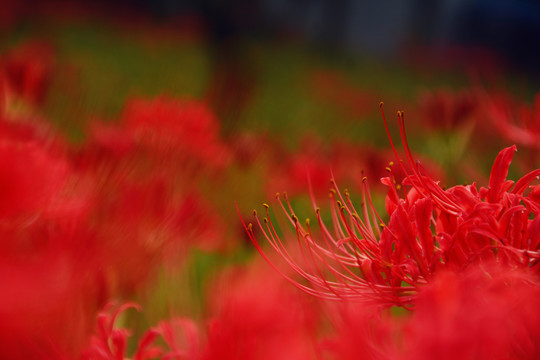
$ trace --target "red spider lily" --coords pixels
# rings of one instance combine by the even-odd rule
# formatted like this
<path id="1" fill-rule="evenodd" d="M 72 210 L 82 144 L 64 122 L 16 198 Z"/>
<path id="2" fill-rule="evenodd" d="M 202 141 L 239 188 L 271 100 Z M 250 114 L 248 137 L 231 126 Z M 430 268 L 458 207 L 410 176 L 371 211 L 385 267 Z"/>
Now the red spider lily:
<path id="1" fill-rule="evenodd" d="M 218 297 L 212 297 L 215 317 L 210 324 L 208 341 L 203 359 L 297 359 L 316 359 L 315 333 L 316 323 L 314 304 L 286 285 L 278 275 L 260 263 L 256 263 L 250 268 L 238 268 L 231 272 L 213 289 L 212 294 L 219 293 Z"/>
<path id="2" fill-rule="evenodd" d="M 223 169 L 229 163 L 230 157 L 229 149 L 219 136 L 219 122 L 213 113 L 203 102 L 185 99 L 174 99 L 166 97 L 160 97 L 152 100 L 136 99 L 127 103 L 121 117 L 120 123 L 116 125 L 103 124 L 95 121 L 91 123 L 89 138 L 77 154 L 76 162 L 82 170 L 117 173 L 122 171 L 138 180 L 147 178 L 149 174 L 165 174 L 180 187 L 193 188 L 194 178 L 209 173 L 215 174 Z"/>
<path id="3" fill-rule="evenodd" d="M 215 316 L 210 322 L 207 336 L 203 336 L 198 326 L 190 319 L 178 318 L 162 322 L 145 332 L 140 341 L 132 358 L 138 360 L 159 358 L 166 359 L 210 360 L 217 359 L 315 359 L 314 310 L 308 298 L 303 298 L 286 286 L 276 274 L 258 266 L 248 269 L 238 269 L 229 273 L 224 282 L 219 283 L 213 290 L 219 290 L 219 295 L 211 305 Z M 96 331 L 88 347 L 83 353 L 82 360 L 118 360 L 126 358 L 130 332 L 126 329 L 113 327 L 119 314 L 131 307 L 139 309 L 137 305 L 129 303 L 116 307 L 109 304 L 98 317 Z M 159 336 L 163 339 L 162 346 L 156 341 Z"/>
<path id="4" fill-rule="evenodd" d="M 0 253 L 0 291 L 2 295 L 0 302 L 0 358 L 72 359 L 78 353 L 90 329 L 88 325 L 104 295 L 101 279 L 94 255 L 92 239 L 85 226 L 86 199 L 73 188 L 73 174 L 67 158 L 54 148 L 23 131 L 4 131 L 0 137 L 0 235 L 2 242 Z"/>
<path id="5" fill-rule="evenodd" d="M 51 231 L 51 224 L 43 224 L 39 233 L 36 229 L 29 234 L 28 230 L 23 234 L 32 239 L 34 249 L 30 250 L 28 242 L 24 247 L 19 244 L 19 251 L 1 255 L 0 275 L 3 279 L 0 289 L 2 296 L 0 303 L 0 358 L 62 359 L 73 359 L 79 353 L 89 334 L 91 321 L 98 306 L 105 294 L 99 280 L 96 263 L 92 255 L 88 253 L 88 241 L 83 237 L 85 233 L 64 234 L 58 231 Z M 28 238 L 6 238 L 6 233 L 2 231 L 3 241 L 28 241 Z M 51 234 L 49 239 L 45 234 Z"/>
<path id="6" fill-rule="evenodd" d="M 123 177 L 122 173 L 114 173 L 109 177 L 90 177 L 91 181 L 92 206 L 88 216 L 88 224 L 97 242 L 96 250 L 100 257 L 110 288 L 125 294 L 130 293 L 146 284 L 158 266 L 163 263 L 173 266 L 181 262 L 190 247 L 197 247 L 207 250 L 216 248 L 222 241 L 222 226 L 221 219 L 214 208 L 199 194 L 183 192 L 177 195 L 169 179 L 157 176 L 146 180 L 136 181 Z"/>
<path id="7" fill-rule="evenodd" d="M 65 159 L 56 159 L 37 142 L 33 141 L 15 141 L 3 137 L 0 141 L 0 166 L 2 173 L 0 180 L 0 217 L 29 216 L 48 210 L 52 205 L 53 200 L 60 190 L 66 184 L 68 173 L 68 165 Z M 40 183 L 36 182 L 36 177 L 40 178 Z"/>
<path id="8" fill-rule="evenodd" d="M 113 178 L 101 188 L 97 187 L 93 193 L 95 197 L 93 206 L 89 219 L 89 227 L 95 234 L 96 239 L 99 244 L 97 249 L 104 267 L 109 285 L 111 289 L 125 293 L 130 293 L 145 284 L 162 258 L 163 249 L 175 239 L 174 216 L 179 212 L 168 199 L 170 195 L 165 182 L 158 179 L 133 183 L 124 179 Z"/>
<path id="9" fill-rule="evenodd" d="M 438 275 L 434 282 L 421 291 L 417 300 L 417 308 L 411 319 L 405 326 L 405 336 L 403 342 L 407 359 L 455 359 L 459 358 L 492 359 L 537 359 L 540 355 L 540 346 L 537 340 L 540 333 L 540 313 L 537 308 L 537 299 L 540 294 L 537 277 L 517 269 L 511 269 L 499 264 L 484 263 L 484 267 L 472 267 L 460 274 L 445 272 Z"/>
<path id="10" fill-rule="evenodd" d="M 406 175 L 402 184 L 397 184 L 390 170 L 390 176 L 380 180 L 390 189 L 385 201 L 389 219 L 386 224 L 373 206 L 367 182 L 365 180 L 361 208 L 357 210 L 350 199 L 348 191 L 341 193 L 333 180 L 331 192 L 331 209 L 333 230 L 326 226 L 313 196 L 313 205 L 319 225 L 321 239 L 317 241 L 308 221 L 302 226 L 285 195 L 285 204 L 278 195 L 279 203 L 288 220 L 295 228 L 302 259 L 308 269 L 300 265 L 287 249 L 277 234 L 266 205 L 266 216 L 262 221 L 255 215 L 257 224 L 271 246 L 305 281 L 301 283 L 283 273 L 287 279 L 302 290 L 324 299 L 357 299 L 382 305 L 413 306 L 419 287 L 429 283 L 437 272 L 445 268 L 460 272 L 472 263 L 496 260 L 509 266 L 534 269 L 540 257 L 540 237 L 537 230 L 539 206 L 526 192 L 531 182 L 540 175 L 540 170 L 532 171 L 516 182 L 505 180 L 516 146 L 502 150 L 495 161 L 490 176 L 489 187 L 477 190 L 476 185 L 458 186 L 444 190 L 428 175 L 420 164 L 415 162 L 407 144 L 403 112 L 397 115 L 409 171 L 403 164 L 388 133 L 398 164 Z M 277 269 L 265 254 L 255 237 L 251 225 L 244 225 L 252 241 L 261 254 Z"/>
<path id="11" fill-rule="evenodd" d="M 99 314 L 97 320 L 96 333 L 92 338 L 90 344 L 87 349 L 82 352 L 81 360 L 123 360 L 127 358 L 127 343 L 130 333 L 126 328 L 115 329 L 114 324 L 118 316 L 124 311 L 129 308 L 141 309 L 138 305 L 131 303 L 127 303 L 115 308 L 110 304 Z M 135 360 L 154 359 L 162 354 L 163 350 L 153 345 L 154 342 L 160 333 L 156 329 L 151 329 L 145 333 L 140 341 L 133 358 Z"/>
<path id="12" fill-rule="evenodd" d="M 133 137 L 138 142 L 158 155 L 177 154 L 182 154 L 185 160 L 194 159 L 203 165 L 220 168 L 229 162 L 229 150 L 219 139 L 219 123 L 215 115 L 203 102 L 186 99 L 181 100 L 164 97 L 160 97 L 152 100 L 134 99 L 127 104 L 122 115 L 122 120 L 124 127 Z"/>
<path id="13" fill-rule="evenodd" d="M 472 267 L 459 275 L 449 272 L 439 273 L 432 283 L 424 287 L 418 295 L 416 310 L 398 317 L 383 313 L 368 312 L 364 308 L 345 303 L 341 306 L 342 310 L 341 317 L 336 318 L 337 332 L 334 338 L 325 344 L 331 357 L 337 359 L 458 359 L 537 359 L 540 354 L 540 347 L 537 341 L 540 331 L 540 313 L 537 309 L 537 298 L 540 293 L 536 278 L 521 271 L 490 264 L 486 268 Z"/>
<path id="14" fill-rule="evenodd" d="M 192 320 L 184 318 L 177 318 L 172 320 L 160 322 L 155 329 L 161 336 L 169 349 L 162 358 L 164 360 L 170 359 L 187 360 L 194 360 L 202 358 L 203 348 L 200 332 L 196 325 Z"/>
<path id="15" fill-rule="evenodd" d="M 169 321 L 164 321 L 144 333 L 138 343 L 135 351 L 131 359 L 136 360 L 156 359 L 158 358 L 163 360 L 174 359 L 180 360 L 185 359 L 191 360 L 200 359 L 202 350 L 197 327 L 191 319 L 177 318 Z M 128 340 L 131 334 L 127 328 L 116 328 L 115 323 L 119 315 L 131 307 L 140 311 L 140 306 L 134 303 L 126 303 L 120 306 L 109 303 L 98 316 L 95 333 L 92 337 L 88 346 L 81 354 L 80 360 L 122 360 L 127 359 Z M 157 345 L 156 340 L 161 337 L 166 346 Z"/>
<path id="16" fill-rule="evenodd" d="M 361 306 L 348 302 L 338 303 L 338 307 L 333 317 L 333 321 L 335 324 L 335 334 L 329 338 L 321 341 L 321 347 L 328 357 L 324 358 L 339 360 L 382 360 L 399 359 L 400 352 L 399 352 L 402 335 L 402 323 L 400 318 L 394 317 L 389 312 L 376 311 L 372 308 Z"/>
<path id="17" fill-rule="evenodd" d="M 178 100 L 162 97 L 154 100 L 135 100 L 126 105 L 120 125 L 114 126 L 94 123 L 91 128 L 91 136 L 74 158 L 81 176 L 87 184 L 93 201 L 89 224 L 101 245 L 98 249 L 105 267 L 110 286 L 127 293 L 139 288 L 165 258 L 168 264 L 178 263 L 192 245 L 211 250 L 221 244 L 222 234 L 221 218 L 197 188 L 199 178 L 203 175 L 222 169 L 228 158 L 228 151 L 218 136 L 218 121 L 203 103 L 190 100 Z"/>

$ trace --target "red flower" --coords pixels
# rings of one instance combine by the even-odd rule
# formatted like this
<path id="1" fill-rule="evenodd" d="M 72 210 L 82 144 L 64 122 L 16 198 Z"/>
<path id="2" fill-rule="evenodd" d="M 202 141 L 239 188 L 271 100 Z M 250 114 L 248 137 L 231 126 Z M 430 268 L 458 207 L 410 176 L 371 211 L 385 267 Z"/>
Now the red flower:
<path id="1" fill-rule="evenodd" d="M 219 136 L 220 126 L 218 120 L 211 110 L 203 102 L 187 99 L 173 99 L 165 97 L 160 97 L 152 100 L 136 99 L 129 102 L 124 109 L 122 116 L 122 121 L 125 128 L 137 141 L 160 156 L 180 154 L 184 161 L 195 160 L 203 165 L 220 168 L 229 162 L 229 151 L 221 141 Z"/>
<path id="2" fill-rule="evenodd" d="M 486 268 L 474 267 L 458 275 L 450 272 L 440 272 L 433 282 L 423 288 L 418 296 L 415 312 L 406 312 L 400 316 L 390 316 L 389 312 L 370 312 L 363 308 L 346 303 L 338 305 L 342 312 L 334 320 L 337 325 L 337 331 L 334 337 L 325 343 L 329 355 L 335 355 L 335 359 L 419 359 L 537 359 L 540 355 L 540 348 L 537 339 L 540 334 L 540 313 L 537 308 L 537 299 L 540 293 L 536 278 L 521 271 L 513 270 L 490 263 Z"/>
<path id="3" fill-rule="evenodd" d="M 122 328 L 118 329 L 114 327 L 117 317 L 124 311 L 129 308 L 141 309 L 138 305 L 131 303 L 127 303 L 115 308 L 112 304 L 107 305 L 103 312 L 99 314 L 97 319 L 96 334 L 93 336 L 89 345 L 82 353 L 81 360 L 123 360 L 127 358 L 127 351 L 128 339 L 131 333 L 126 329 Z M 155 329 L 150 329 L 144 334 L 139 343 L 136 351 L 133 357 L 134 360 L 154 359 L 163 353 L 163 349 L 153 345 L 160 332 Z"/>
<path id="4" fill-rule="evenodd" d="M 315 359 L 315 315 L 313 306 L 308 299 L 301 297 L 283 282 L 281 278 L 267 268 L 256 264 L 250 268 L 239 268 L 225 276 L 212 292 L 220 295 L 212 299 L 212 305 L 215 316 L 210 325 L 207 345 L 202 359 L 257 359 L 261 360 L 280 359 Z"/>
<path id="5" fill-rule="evenodd" d="M 2 232 L 2 241 L 27 241 L 19 246 L 19 251 L 0 255 L 0 275 L 3 279 L 0 289 L 2 296 L 0 300 L 0 357 L 8 359 L 20 358 L 35 359 L 73 359 L 78 355 L 90 332 L 90 323 L 103 295 L 94 258 L 87 248 L 88 241 L 80 231 L 72 234 L 64 234 L 56 229 L 53 230 L 51 224 L 41 224 L 40 229 L 28 230 L 17 238 L 6 238 L 6 233 Z M 35 243 L 29 245 L 30 240 Z"/>
<path id="6" fill-rule="evenodd" d="M 88 324 L 104 295 L 103 289 L 92 246 L 92 238 L 86 228 L 86 199 L 76 189 L 74 176 L 65 155 L 53 148 L 43 139 L 38 140 L 26 132 L 7 131 L 2 134 L 0 141 L 0 236 L 2 244 L 0 251 L 0 294 L 0 358 L 69 359 L 77 355 L 89 331 Z"/>
<path id="7" fill-rule="evenodd" d="M 89 226 L 95 235 L 96 248 L 107 276 L 109 286 L 125 294 L 130 293 L 146 284 L 146 280 L 151 279 L 155 269 L 162 264 L 173 265 L 181 263 L 189 249 L 196 247 L 207 250 L 216 248 L 222 239 L 222 227 L 221 218 L 214 208 L 195 192 L 189 193 L 182 189 L 176 193 L 169 178 L 157 176 L 143 181 L 135 181 L 128 178 L 121 172 L 108 176 L 92 174 L 90 181 L 94 182 L 91 186 L 93 205 L 89 214 Z"/>
<path id="8" fill-rule="evenodd" d="M 540 355 L 540 346 L 537 341 L 540 331 L 540 313 L 537 308 L 537 301 L 540 291 L 537 278 L 523 272 L 492 264 L 485 264 L 484 268 L 474 267 L 458 275 L 444 272 L 438 275 L 437 279 L 419 294 L 416 311 L 405 327 L 403 343 L 406 350 L 404 359 L 537 359 Z"/>
<path id="9" fill-rule="evenodd" d="M 279 203 L 288 220 L 295 228 L 302 259 L 308 268 L 300 266 L 278 236 L 267 209 L 266 216 L 262 222 L 256 215 L 256 221 L 270 245 L 305 280 L 301 282 L 284 274 L 287 279 L 299 288 L 324 299 L 355 299 L 385 305 L 413 306 L 416 295 L 420 287 L 430 282 L 436 273 L 445 268 L 460 272 L 472 263 L 496 260 L 509 266 L 535 270 L 540 256 L 540 236 L 537 231 L 540 207 L 526 192 L 530 182 L 540 175 L 540 170 L 533 171 L 514 183 L 506 178 L 515 147 L 504 149 L 498 156 L 492 169 L 488 188 L 477 190 L 476 185 L 458 186 L 444 190 L 428 175 L 420 164 L 415 162 L 408 146 L 403 121 L 403 113 L 398 113 L 400 128 L 409 170 L 402 163 L 389 136 L 398 164 L 406 175 L 402 184 L 397 184 L 391 173 L 381 181 L 390 188 L 385 202 L 389 218 L 386 224 L 373 206 L 369 190 L 365 181 L 362 207 L 356 210 L 346 190 L 342 195 L 334 181 L 331 190 L 331 212 L 334 229 L 329 229 L 322 220 L 321 212 L 313 198 L 313 205 L 320 228 L 318 240 L 309 222 L 302 226 L 285 196 L 284 204 L 278 195 Z M 268 259 L 255 237 L 250 224 L 245 226 L 253 242 L 261 254 Z"/>
<path id="10" fill-rule="evenodd" d="M 46 150 L 44 146 L 34 141 L 16 141 L 4 138 L 0 138 L 0 170 L 2 174 L 0 178 L 0 217 L 31 216 L 49 210 L 53 204 L 53 200 L 60 192 L 62 188 L 66 184 L 68 173 L 68 165 L 65 159 L 58 158 Z"/>
<path id="11" fill-rule="evenodd" d="M 134 100 L 127 104 L 120 124 L 115 126 L 96 123 L 92 125 L 90 138 L 77 154 L 74 161 L 89 189 L 93 202 L 89 224 L 99 243 L 99 249 L 110 287 L 130 292 L 142 285 L 156 267 L 166 259 L 168 264 L 178 263 L 192 245 L 205 249 L 212 249 L 221 244 L 222 234 L 221 217 L 202 195 L 198 187 L 198 181 L 202 175 L 221 169 L 227 159 L 228 151 L 219 137 L 219 123 L 210 110 L 201 102 L 160 97 L 154 100 Z"/>

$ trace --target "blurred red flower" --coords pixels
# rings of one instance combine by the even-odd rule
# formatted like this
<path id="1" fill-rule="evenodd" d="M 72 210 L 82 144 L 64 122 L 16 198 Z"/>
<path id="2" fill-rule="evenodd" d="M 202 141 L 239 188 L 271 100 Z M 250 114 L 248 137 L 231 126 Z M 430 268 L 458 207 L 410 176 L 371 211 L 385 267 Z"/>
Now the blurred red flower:
<path id="1" fill-rule="evenodd" d="M 277 274 L 256 263 L 250 268 L 239 268 L 230 273 L 219 282 L 217 287 L 212 289 L 212 293 L 220 296 L 210 298 L 215 316 L 210 324 L 207 347 L 202 359 L 311 359 L 316 358 L 316 344 L 315 340 L 316 318 L 314 304 L 287 286 Z"/>
<path id="2" fill-rule="evenodd" d="M 481 107 L 482 112 L 486 118 L 490 120 L 498 134 L 505 142 L 516 143 L 522 148 L 530 151 L 525 166 L 539 166 L 540 146 L 540 94 L 536 94 L 532 106 L 514 98 L 508 93 L 502 91 L 497 93 L 484 93 L 482 98 Z"/>
<path id="3" fill-rule="evenodd" d="M 175 99 L 162 96 L 152 100 L 134 99 L 127 103 L 121 117 L 123 126 L 133 137 L 136 141 L 161 155 L 172 154 L 180 154 L 185 162 L 189 160 L 196 160 L 202 165 L 220 168 L 228 163 L 230 155 L 228 149 L 220 139 L 220 123 L 209 107 L 200 101 L 188 99 Z"/>
<path id="4" fill-rule="evenodd" d="M 114 306 L 111 302 L 98 314 L 95 333 L 92 337 L 87 347 L 82 353 L 80 359 L 83 360 L 123 360 L 127 358 L 128 339 L 131 334 L 129 330 L 124 328 L 115 328 L 115 323 L 119 315 L 126 310 L 130 308 L 134 308 L 140 311 L 140 307 L 136 304 L 132 303 L 126 303 L 120 306 Z M 151 328 L 142 337 L 133 356 L 133 360 L 139 360 L 154 359 L 163 354 L 163 349 L 153 344 L 160 332 L 157 329 Z"/>
<path id="5" fill-rule="evenodd" d="M 415 311 L 392 317 L 389 313 L 370 312 L 348 303 L 341 305 L 341 316 L 336 318 L 337 328 L 336 335 L 325 344 L 329 354 L 337 359 L 519 359 L 536 359 L 540 354 L 540 348 L 537 339 L 540 334 L 540 313 L 537 309 L 537 298 L 540 293 L 536 278 L 522 271 L 509 269 L 495 264 L 488 264 L 489 271 L 479 267 L 473 267 L 460 274 L 445 272 L 439 273 L 433 282 L 423 288 L 419 294 Z"/>
<path id="6" fill-rule="evenodd" d="M 96 310 L 105 295 L 102 280 L 93 251 L 93 240 L 86 227 L 87 206 L 85 197 L 77 191 L 75 178 L 67 157 L 51 141 L 35 136 L 31 132 L 21 131 L 22 127 L 11 126 L 1 123 L 4 130 L 0 136 L 0 235 L 2 242 L 0 253 L 1 298 L 0 303 L 0 358 L 71 359 L 77 356 L 90 330 L 89 326 Z"/>
<path id="7" fill-rule="evenodd" d="M 220 245 L 223 235 L 221 217 L 211 203 L 207 201 L 198 187 L 203 175 L 217 174 L 229 160 L 229 152 L 219 135 L 219 121 L 203 102 L 160 97 L 152 100 L 138 99 L 127 102 L 119 124 L 114 125 L 92 122 L 90 129 L 90 137 L 74 155 L 73 160 L 89 189 L 92 199 L 92 208 L 89 225 L 101 244 L 99 248 L 110 287 L 125 293 L 129 293 L 143 286 L 159 265 L 179 263 L 193 245 L 206 250 L 214 249 Z M 208 182 L 216 181 L 217 176 L 205 176 Z"/>

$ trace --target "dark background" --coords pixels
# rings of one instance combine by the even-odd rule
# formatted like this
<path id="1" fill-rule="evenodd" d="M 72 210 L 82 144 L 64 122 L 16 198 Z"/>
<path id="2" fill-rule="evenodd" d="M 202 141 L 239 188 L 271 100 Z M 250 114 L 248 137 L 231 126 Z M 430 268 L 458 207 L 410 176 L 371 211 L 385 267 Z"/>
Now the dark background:
<path id="1" fill-rule="evenodd" d="M 226 42 L 238 37 L 289 38 L 304 41 L 325 52 L 358 53 L 385 57 L 400 56 L 412 52 L 417 48 L 429 49 L 428 54 L 444 58 L 446 54 L 458 48 L 462 57 L 474 61 L 474 55 L 482 52 L 491 54 L 502 62 L 519 71 L 529 72 L 537 77 L 540 72 L 537 65 L 540 60 L 540 2 L 535 0 L 374 0 L 364 1 L 342 0 L 227 0 L 122 0 L 123 5 L 145 12 L 158 19 L 180 18 L 184 16 L 195 16 L 204 24 L 211 39 L 217 43 Z"/>

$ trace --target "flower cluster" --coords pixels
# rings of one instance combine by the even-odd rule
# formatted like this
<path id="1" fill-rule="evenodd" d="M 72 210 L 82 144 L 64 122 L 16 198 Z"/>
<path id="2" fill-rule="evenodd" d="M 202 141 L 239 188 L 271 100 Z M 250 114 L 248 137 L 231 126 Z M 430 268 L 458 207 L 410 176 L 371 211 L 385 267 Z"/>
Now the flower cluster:
<path id="1" fill-rule="evenodd" d="M 505 358 L 509 357 L 534 358 L 540 350 L 534 339 L 540 329 L 529 320 L 537 317 L 532 300 L 538 289 L 538 263 L 540 259 L 539 214 L 539 185 L 531 185 L 540 175 L 540 170 L 532 171 L 516 181 L 506 179 L 516 146 L 505 148 L 498 155 L 491 170 L 488 186 L 478 188 L 475 183 L 443 189 L 413 157 L 407 142 L 403 112 L 397 112 L 407 167 L 399 156 L 384 120 L 396 162 L 387 168 L 389 175 L 380 181 L 388 187 L 385 216 L 376 211 L 365 177 L 361 208 L 355 208 L 348 190 L 341 192 L 332 178 L 330 191 L 332 227 L 327 226 L 312 194 L 312 202 L 319 227 L 318 234 L 313 230 L 309 218 L 303 225 L 295 213 L 286 194 L 283 201 L 278 193 L 277 199 L 288 221 L 295 229 L 298 246 L 296 250 L 280 239 L 265 203 L 266 216 L 261 220 L 254 211 L 257 226 L 272 248 L 296 275 L 278 265 L 279 259 L 271 260 L 258 241 L 251 223 L 244 226 L 256 248 L 267 261 L 290 282 L 301 290 L 325 300 L 337 300 L 348 306 L 343 326 L 346 338 L 336 341 L 340 358 L 355 358 L 358 341 L 372 352 L 365 358 L 410 358 L 429 358 L 437 354 L 450 358 Z M 397 325 L 387 319 L 375 326 L 383 339 L 369 338 L 368 331 L 374 312 L 355 309 L 351 302 L 359 301 L 376 308 L 397 306 L 414 311 L 406 325 Z M 466 326 L 481 337 L 474 340 L 459 337 L 459 329 Z M 399 166 L 406 176 L 399 183 L 393 174 L 394 166 Z M 515 294 L 526 293 L 522 307 L 516 306 Z M 494 326 L 512 329 L 505 336 L 491 330 Z M 393 342 L 396 330 L 403 337 L 401 346 Z M 500 311 L 511 313 L 509 320 Z"/>
<path id="2" fill-rule="evenodd" d="M 298 77 L 290 76 L 287 61 L 267 57 L 264 45 L 244 59 L 234 41 L 217 52 L 208 51 L 203 34 L 182 38 L 173 25 L 138 33 L 149 24 L 143 21 L 128 29 L 140 42 L 117 44 L 114 34 L 94 55 L 93 31 L 69 28 L 70 36 L 56 42 L 62 24 L 49 35 L 43 23 L 43 40 L 23 42 L 0 55 L 0 313 L 0 358 L 87 360 L 337 359 L 540 359 L 539 265 L 540 259 L 540 172 L 537 168 L 539 94 L 532 106 L 480 87 L 456 91 L 430 89 L 421 93 L 416 104 L 405 103 L 418 121 L 407 122 L 400 111 L 396 127 L 388 124 L 380 104 L 384 128 L 369 120 L 379 110 L 372 99 L 382 97 L 403 104 L 396 90 L 386 92 L 365 82 L 362 89 L 343 71 L 305 66 Z M 268 205 L 248 223 L 244 206 L 267 198 L 281 188 L 289 192 L 276 195 L 279 212 L 273 213 Z M 93 40 L 72 50 L 73 31 Z M 118 57 L 133 60 L 127 68 L 106 69 Z M 463 185 L 442 186 L 467 176 L 476 180 Z M 314 211 L 313 219 L 299 220 L 306 208 Z M 394 144 L 398 127 L 402 146 Z M 490 155 L 502 148 L 492 164 Z M 150 47 L 153 53 L 136 58 Z M 347 182 L 350 191 L 337 186 Z M 159 64 L 146 75 L 155 60 Z"/>
<path id="3" fill-rule="evenodd" d="M 222 241 L 222 219 L 214 207 L 190 179 L 218 174 L 229 160 L 227 147 L 220 139 L 217 119 L 202 101 L 168 98 L 130 100 L 116 125 L 92 122 L 88 138 L 81 144 L 72 144 L 37 114 L 40 102 L 45 98 L 50 70 L 48 46 L 29 44 L 6 58 L 0 69 L 4 103 L 0 107 L 0 233 L 3 239 L 0 252 L 1 300 L 0 358 L 76 358 L 87 343 L 97 311 L 111 298 L 132 296 L 143 287 L 157 270 L 165 264 L 172 268 L 181 264 L 190 248 L 215 249 Z M 99 337 L 111 336 L 120 341 L 121 335 L 110 330 Z M 121 345 L 116 343 L 113 357 L 118 358 Z"/>

